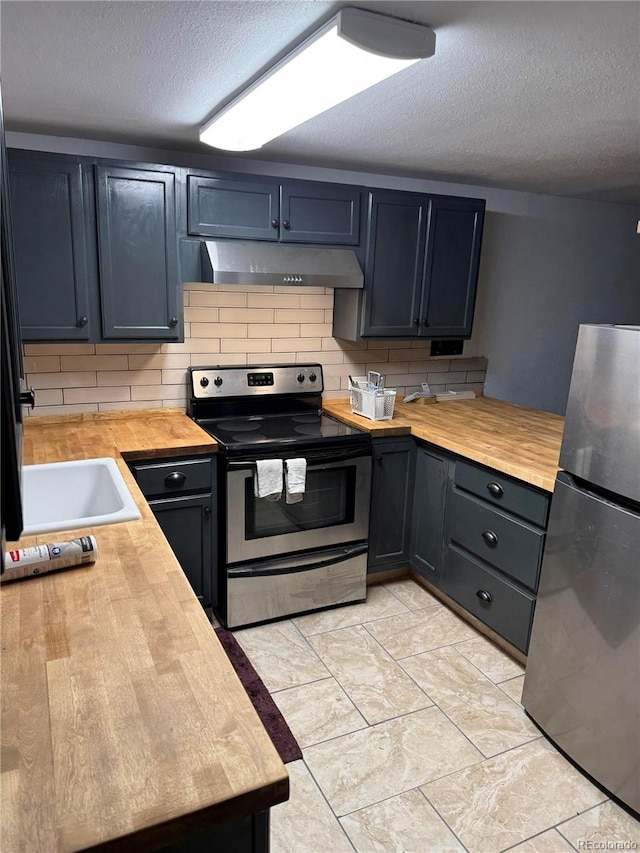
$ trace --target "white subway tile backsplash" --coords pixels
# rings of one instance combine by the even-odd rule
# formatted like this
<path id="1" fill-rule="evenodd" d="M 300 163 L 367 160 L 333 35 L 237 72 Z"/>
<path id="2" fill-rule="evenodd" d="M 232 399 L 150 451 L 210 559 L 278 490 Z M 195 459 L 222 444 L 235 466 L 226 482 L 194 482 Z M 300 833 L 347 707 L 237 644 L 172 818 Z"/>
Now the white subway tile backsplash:
<path id="1" fill-rule="evenodd" d="M 96 371 L 92 372 L 71 372 L 49 373 L 34 373 L 25 375 L 27 384 L 35 389 L 85 387 L 95 386 L 97 384 L 96 375 Z"/>
<path id="2" fill-rule="evenodd" d="M 32 417 L 58 415 L 66 415 L 80 413 L 89 413 L 98 411 L 98 404 L 94 403 L 84 403 L 86 404 L 71 405 L 67 404 L 63 405 L 43 406 L 42 407 L 36 406 L 34 410 L 30 413 Z"/>
<path id="3" fill-rule="evenodd" d="M 219 313 L 221 309 L 212 307 L 191 307 L 185 308 L 184 315 L 185 321 L 191 322 L 193 321 L 203 323 L 218 323 L 220 319 Z"/>
<path id="4" fill-rule="evenodd" d="M 272 324 L 274 320 L 274 309 L 260 308 L 219 308 L 220 315 L 219 319 L 221 323 L 243 323 L 266 324 Z"/>
<path id="5" fill-rule="evenodd" d="M 283 352 L 295 352 L 300 350 L 302 344 L 318 349 L 320 349 L 322 342 L 320 338 L 309 338 L 302 342 L 300 337 L 295 337 L 291 338 L 279 338 L 273 341 L 273 347 L 274 351 Z"/>
<path id="6" fill-rule="evenodd" d="M 104 371 L 97 371 L 97 386 L 147 385 L 152 384 L 158 384 L 162 382 L 162 373 L 160 369 L 152 369 L 148 370 Z"/>
<path id="7" fill-rule="evenodd" d="M 113 355 L 62 355 L 60 358 L 60 370 L 65 371 L 102 370 L 128 370 L 128 356 L 124 354 L 117 355 Z"/>
<path id="8" fill-rule="evenodd" d="M 283 308 L 296 309 L 300 308 L 300 296 L 295 294 L 286 294 L 249 294 L 247 300 L 248 307 L 253 308 Z"/>
<path id="9" fill-rule="evenodd" d="M 98 404 L 98 410 L 101 412 L 116 411 L 142 410 L 158 408 L 162 408 L 162 402 L 159 400 L 146 400 L 142 401 L 107 402 L 102 402 Z"/>
<path id="10" fill-rule="evenodd" d="M 59 405 L 63 404 L 63 396 L 62 389 L 58 388 L 53 389 L 39 389 L 36 395 L 36 407 L 55 405 Z"/>
<path id="11" fill-rule="evenodd" d="M 96 354 L 108 355 L 127 354 L 151 354 L 160 352 L 161 343 L 139 344 L 125 344 L 109 343 L 107 344 L 95 344 L 95 350 Z M 64 354 L 67 354 L 66 350 L 69 345 L 65 345 L 65 350 Z"/>
<path id="12" fill-rule="evenodd" d="M 60 372 L 61 368 L 60 356 L 56 355 L 41 355 L 37 356 L 29 355 L 24 355 L 23 360 L 24 373 L 42 373 L 49 372 L 53 373 Z"/>
<path id="13" fill-rule="evenodd" d="M 55 356 L 60 355 L 62 348 L 66 354 L 93 354 L 96 352 L 95 345 L 91 344 L 76 344 L 70 343 L 65 345 L 57 344 L 24 344 L 24 355 L 44 356 L 51 355 Z"/>
<path id="14" fill-rule="evenodd" d="M 243 292 L 222 292 L 194 291 L 190 293 L 190 305 L 192 308 L 197 307 L 210 307 L 214 308 L 227 307 L 246 307 L 248 303 L 248 295 Z"/>
<path id="15" fill-rule="evenodd" d="M 131 399 L 131 389 L 128 385 L 121 387 L 72 388 L 67 388 L 63 389 L 63 395 L 65 404 L 73 404 L 127 401 Z"/>
<path id="16" fill-rule="evenodd" d="M 169 354 L 158 353 L 151 355 L 129 355 L 129 368 L 133 370 L 140 370 L 156 368 L 163 369 L 170 369 L 185 368 L 190 365 L 190 356 L 188 353 L 180 354 Z"/>
<path id="17" fill-rule="evenodd" d="M 348 375 L 362 375 L 373 369 L 385 374 L 387 387 L 396 387 L 400 395 L 416 388 L 429 378 L 432 390 L 482 388 L 487 364 L 485 358 L 430 357 L 430 341 L 394 341 L 350 342 L 332 337 L 333 291 L 325 288 L 216 285 L 190 283 L 185 286 L 185 343 L 113 344 L 26 344 L 24 348 L 27 381 L 38 391 L 35 415 L 155 408 L 185 408 L 187 392 L 187 367 L 202 366 L 318 362 L 324 366 L 325 397 L 346 397 L 348 392 Z"/>
<path id="18" fill-rule="evenodd" d="M 279 338 L 299 337 L 300 333 L 300 324 L 287 324 L 279 323 L 271 325 L 268 330 L 270 339 Z M 256 325 L 248 324 L 248 338 L 265 338 L 265 325 Z"/>
<path id="19" fill-rule="evenodd" d="M 427 380 L 429 383 L 434 382 L 447 384 L 452 383 L 462 383 L 466 382 L 466 372 L 433 372 L 429 371 Z"/>
<path id="20" fill-rule="evenodd" d="M 267 351 L 271 348 L 272 342 L 271 338 L 262 338 L 250 339 L 246 338 L 244 339 L 223 339 L 221 342 L 221 349 L 223 353 L 250 353 L 263 351 Z"/>
<path id="21" fill-rule="evenodd" d="M 324 311 L 312 309 L 301 310 L 293 309 L 275 309 L 275 323 L 325 323 L 325 318 Z"/>

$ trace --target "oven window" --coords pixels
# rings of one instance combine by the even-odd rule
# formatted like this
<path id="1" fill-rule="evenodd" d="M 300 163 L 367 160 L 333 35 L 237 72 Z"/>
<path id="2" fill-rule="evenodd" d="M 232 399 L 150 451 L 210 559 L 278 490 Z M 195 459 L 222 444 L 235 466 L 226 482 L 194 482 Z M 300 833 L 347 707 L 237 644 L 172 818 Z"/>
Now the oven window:
<path id="1" fill-rule="evenodd" d="M 355 500 L 356 465 L 320 470 L 307 469 L 305 494 L 302 501 L 295 504 L 286 504 L 284 493 L 279 501 L 275 502 L 253 497 L 253 478 L 247 478 L 245 486 L 246 525 L 245 538 L 249 540 L 300 532 L 344 524 L 352 524 L 354 520 Z"/>

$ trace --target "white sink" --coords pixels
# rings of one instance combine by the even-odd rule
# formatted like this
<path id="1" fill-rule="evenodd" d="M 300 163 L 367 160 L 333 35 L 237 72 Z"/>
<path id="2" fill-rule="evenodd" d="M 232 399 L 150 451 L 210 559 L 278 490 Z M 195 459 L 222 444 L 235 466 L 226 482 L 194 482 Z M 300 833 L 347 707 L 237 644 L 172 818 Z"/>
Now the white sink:
<path id="1" fill-rule="evenodd" d="M 109 457 L 76 461 L 22 466 L 22 485 L 24 526 L 23 535 L 32 535 L 79 528 L 111 524 L 139 519 L 140 514 L 115 461 Z"/>

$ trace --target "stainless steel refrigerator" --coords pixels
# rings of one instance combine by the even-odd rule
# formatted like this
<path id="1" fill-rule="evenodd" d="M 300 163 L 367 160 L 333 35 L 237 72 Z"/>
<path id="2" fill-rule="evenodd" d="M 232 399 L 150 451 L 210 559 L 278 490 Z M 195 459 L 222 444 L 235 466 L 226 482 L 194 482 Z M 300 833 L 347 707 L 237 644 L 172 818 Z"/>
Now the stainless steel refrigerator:
<path id="1" fill-rule="evenodd" d="M 582 325 L 579 332 L 560 458 L 560 468 L 554 491 L 524 683 L 523 704 L 528 713 L 553 742 L 609 792 L 636 811 L 640 811 L 640 326 Z"/>

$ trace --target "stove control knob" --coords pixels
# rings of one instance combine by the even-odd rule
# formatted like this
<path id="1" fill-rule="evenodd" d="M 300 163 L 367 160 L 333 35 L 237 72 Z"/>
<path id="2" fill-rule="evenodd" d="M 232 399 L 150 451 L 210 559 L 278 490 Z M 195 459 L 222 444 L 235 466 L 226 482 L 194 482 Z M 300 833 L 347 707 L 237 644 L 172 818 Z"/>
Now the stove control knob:
<path id="1" fill-rule="evenodd" d="M 215 386 L 219 388 L 223 383 L 223 382 L 222 378 L 218 376 L 218 377 L 215 378 L 214 381 Z"/>
<path id="2" fill-rule="evenodd" d="M 300 373 L 299 375 L 298 373 L 297 380 L 300 384 L 301 383 L 305 380 L 305 378 L 304 374 Z"/>
<path id="3" fill-rule="evenodd" d="M 316 374 L 315 373 L 311 373 L 309 376 L 309 380 L 312 382 L 315 382 L 317 378 Z"/>
<path id="4" fill-rule="evenodd" d="M 204 388 L 206 388 L 207 387 L 209 383 L 209 379 L 206 377 L 202 377 L 200 380 L 200 385 Z"/>

